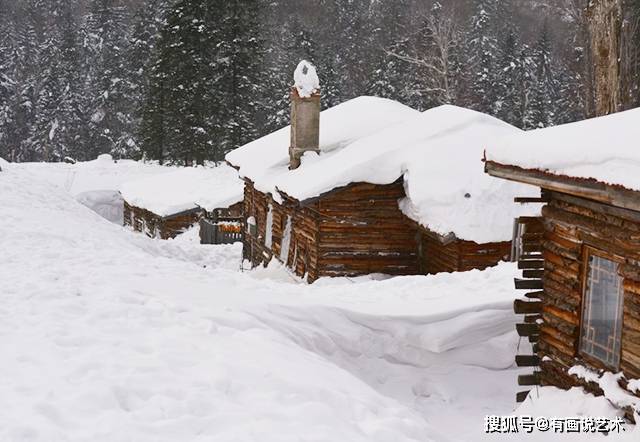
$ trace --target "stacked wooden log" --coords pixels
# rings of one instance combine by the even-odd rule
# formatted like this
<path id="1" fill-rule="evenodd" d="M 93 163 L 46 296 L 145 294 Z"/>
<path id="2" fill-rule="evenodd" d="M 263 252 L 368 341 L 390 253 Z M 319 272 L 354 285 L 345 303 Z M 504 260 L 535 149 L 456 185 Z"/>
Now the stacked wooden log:
<path id="1" fill-rule="evenodd" d="M 534 367 L 534 373 L 527 375 L 519 375 L 518 380 L 518 386 L 531 386 L 540 384 L 540 375 L 538 370 L 540 359 L 537 350 L 541 332 L 543 284 L 544 267 L 542 251 L 543 231 L 542 219 L 538 217 L 520 217 L 517 221 L 519 226 L 518 231 L 522 233 L 519 238 L 517 247 L 518 267 L 522 272 L 522 278 L 515 279 L 515 289 L 526 291 L 521 299 L 514 300 L 514 312 L 519 315 L 524 315 L 522 323 L 517 324 L 516 328 L 519 335 L 531 343 L 534 350 L 534 355 L 516 355 L 516 364 L 520 367 Z M 521 403 L 528 394 L 528 390 L 517 392 L 516 400 Z"/>
<path id="2" fill-rule="evenodd" d="M 511 247 L 511 241 L 479 244 L 475 242 L 460 240 L 454 237 L 448 240 L 424 228 L 420 228 L 418 241 L 420 246 L 420 263 L 421 273 L 432 274 L 443 272 L 467 271 L 474 269 L 484 269 L 495 265 L 499 262 L 508 259 Z"/>
<path id="3" fill-rule="evenodd" d="M 536 308 L 528 304 L 541 301 L 541 314 L 534 325 L 528 325 L 537 314 L 525 315 L 525 324 L 519 325 L 519 333 L 524 336 L 532 336 L 537 345 L 537 353 L 540 369 L 535 379 L 527 377 L 522 379 L 522 384 L 537 383 L 568 389 L 575 386 L 579 386 L 596 395 L 605 394 L 598 385 L 569 374 L 570 367 L 581 365 L 597 372 L 612 371 L 622 371 L 624 375 L 620 383 L 621 388 L 626 388 L 626 379 L 640 379 L 640 213 L 561 193 L 548 191 L 548 203 L 542 210 L 544 231 L 540 248 L 544 264 L 543 275 L 528 272 L 527 276 L 542 276 L 544 283 L 539 295 L 529 294 L 530 298 L 527 304 L 516 303 L 516 312 L 521 313 Z M 623 279 L 624 297 L 621 351 L 619 367 L 606 367 L 597 361 L 582 355 L 579 350 L 582 303 L 587 271 L 585 248 L 594 248 L 620 262 L 619 274 Z M 540 262 L 538 253 L 529 260 L 522 260 L 519 265 L 524 270 L 539 270 Z M 539 288 L 541 282 L 535 279 L 516 280 L 516 285 L 521 288 Z M 632 410 L 626 409 L 627 417 L 632 420 Z M 524 399 L 524 393 L 519 395 L 519 399 Z"/>

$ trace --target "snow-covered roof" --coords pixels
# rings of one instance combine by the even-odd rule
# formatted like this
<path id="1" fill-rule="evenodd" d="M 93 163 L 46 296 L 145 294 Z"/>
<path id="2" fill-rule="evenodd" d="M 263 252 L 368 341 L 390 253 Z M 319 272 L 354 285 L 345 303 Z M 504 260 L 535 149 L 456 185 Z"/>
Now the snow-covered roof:
<path id="1" fill-rule="evenodd" d="M 131 205 L 145 209 L 164 217 L 201 207 L 208 211 L 217 208 L 225 208 L 242 200 L 243 196 L 243 182 L 238 178 L 237 171 L 226 165 L 213 168 L 199 167 L 178 169 L 173 171 L 125 183 L 118 187 L 124 199 Z"/>
<path id="2" fill-rule="evenodd" d="M 238 157 L 246 158 L 259 147 L 248 145 L 226 156 L 232 164 L 240 164 L 240 173 L 254 181 L 259 190 L 275 194 L 280 191 L 301 201 L 317 197 L 336 188 L 357 182 L 388 185 L 404 175 L 407 198 L 399 203 L 405 214 L 423 226 L 442 235 L 453 233 L 459 238 L 481 243 L 510 240 L 512 233 L 513 217 L 523 214 L 521 207 L 513 204 L 514 196 L 535 196 L 539 194 L 535 187 L 495 179 L 484 174 L 482 162 L 483 151 L 495 138 L 523 132 L 493 117 L 451 105 L 445 105 L 423 112 L 407 111 L 391 125 L 370 127 L 370 132 L 351 142 L 343 142 L 339 148 L 327 149 L 325 143 L 321 148 L 321 154 L 306 154 L 299 169 L 288 171 L 288 129 L 270 136 L 269 148 L 281 152 L 277 162 L 260 166 L 247 160 L 239 163 Z M 321 122 L 321 140 L 328 120 L 324 113 Z M 343 116 L 334 114 L 337 119 Z"/>
<path id="3" fill-rule="evenodd" d="M 381 98 L 363 96 L 353 99 L 321 112 L 320 127 L 320 157 L 310 158 L 308 153 L 303 158 L 303 165 L 297 170 L 289 171 L 290 125 L 228 153 L 226 159 L 229 163 L 238 168 L 240 176 L 250 179 L 260 191 L 267 193 L 275 193 L 275 187 L 288 176 L 303 173 L 307 166 L 314 158 L 318 163 L 322 163 L 357 140 L 394 124 L 419 115 L 418 111 L 394 101 Z"/>
<path id="4" fill-rule="evenodd" d="M 527 169 L 534 169 L 558 175 L 563 175 L 574 178 L 592 178 L 605 183 L 620 185 L 632 190 L 640 190 L 640 150 L 637 143 L 640 138 L 640 108 L 632 110 L 554 127 L 519 133 L 488 144 L 487 160 L 506 165 L 512 165 Z"/>

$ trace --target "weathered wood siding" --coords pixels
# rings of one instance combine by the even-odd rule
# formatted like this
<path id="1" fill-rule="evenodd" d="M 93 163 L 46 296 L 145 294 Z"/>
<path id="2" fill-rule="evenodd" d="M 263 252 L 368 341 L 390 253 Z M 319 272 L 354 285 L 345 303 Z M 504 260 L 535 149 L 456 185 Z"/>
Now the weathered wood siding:
<path id="1" fill-rule="evenodd" d="M 589 385 L 568 373 L 568 369 L 574 365 L 579 364 L 596 369 L 605 368 L 579 355 L 580 326 L 586 269 L 585 261 L 586 245 L 613 255 L 622 262 L 619 272 L 623 278 L 624 290 L 624 311 L 620 368 L 627 378 L 640 378 L 640 213 L 554 192 L 549 192 L 550 201 L 542 210 L 545 230 L 542 245 L 544 268 L 542 303 L 542 321 L 539 331 L 538 355 L 541 359 L 539 378 L 542 385 L 554 385 L 565 389 L 575 386 L 582 386 L 597 394 L 602 394 L 596 384 Z"/>
<path id="2" fill-rule="evenodd" d="M 376 185 L 364 183 L 353 184 L 330 193 L 316 201 L 319 218 L 318 270 L 319 276 L 353 276 L 374 273 L 397 275 L 417 274 L 419 271 L 417 259 L 416 228 L 401 211 L 398 206 L 398 200 L 406 196 L 401 179 L 388 185 Z"/>
<path id="3" fill-rule="evenodd" d="M 163 218 L 149 211 L 129 204 L 125 200 L 124 205 L 124 225 L 129 226 L 134 230 L 138 232 L 144 233 L 148 236 L 154 238 L 168 239 L 173 238 L 187 229 L 198 221 L 201 214 L 199 211 L 194 211 L 182 213 L 172 217 Z"/>
<path id="4" fill-rule="evenodd" d="M 247 217 L 253 216 L 256 220 L 257 228 L 256 235 L 252 235 L 246 227 L 243 251 L 244 259 L 248 260 L 255 266 L 268 263 L 274 256 L 285 263 L 289 267 L 300 277 L 307 276 L 310 283 L 318 278 L 317 263 L 317 249 L 319 228 L 316 204 L 312 204 L 308 207 L 300 207 L 297 201 L 285 196 L 281 204 L 275 201 L 269 196 L 255 189 L 251 182 L 247 181 L 245 185 L 245 227 Z M 287 223 L 290 218 L 291 225 L 291 233 L 289 245 L 289 252 L 286 257 L 281 257 L 283 240 Z M 267 237 L 267 218 L 270 206 L 272 211 L 271 247 L 267 247 L 265 242 Z"/>
<path id="5" fill-rule="evenodd" d="M 483 269 L 495 265 L 499 262 L 509 258 L 511 246 L 511 241 L 479 244 L 474 242 L 455 239 L 443 242 L 436 234 L 421 229 L 420 236 L 420 263 L 421 273 L 432 274 L 443 272 L 467 271 L 474 269 Z"/>
<path id="6" fill-rule="evenodd" d="M 310 283 L 320 277 L 339 276 L 355 276 L 376 273 L 399 275 L 461 271 L 492 266 L 509 256 L 510 242 L 482 244 L 457 240 L 443 245 L 436 235 L 428 233 L 406 217 L 399 208 L 397 201 L 405 196 L 402 179 L 388 185 L 377 185 L 365 183 L 356 183 L 337 189 L 318 198 L 302 203 L 285 195 L 282 202 L 275 202 L 271 196 L 256 190 L 251 181 L 246 180 L 244 204 L 246 218 L 253 216 L 256 220 L 257 228 L 255 236 L 245 227 L 244 257 L 255 266 L 269 262 L 274 256 L 282 261 L 299 276 L 306 276 Z M 288 219 L 291 219 L 291 237 L 287 257 L 281 256 L 283 238 Z M 265 244 L 267 236 L 266 226 L 270 206 L 272 213 L 271 246 Z"/>

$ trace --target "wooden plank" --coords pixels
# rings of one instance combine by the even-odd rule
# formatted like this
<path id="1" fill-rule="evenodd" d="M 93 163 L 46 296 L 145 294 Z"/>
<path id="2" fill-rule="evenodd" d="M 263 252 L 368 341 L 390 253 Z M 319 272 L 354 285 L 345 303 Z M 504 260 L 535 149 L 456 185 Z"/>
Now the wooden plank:
<path id="1" fill-rule="evenodd" d="M 525 294 L 524 296 L 527 298 L 532 299 L 540 299 L 544 297 L 545 292 L 541 290 L 541 291 L 530 292 Z"/>
<path id="2" fill-rule="evenodd" d="M 631 221 L 635 223 L 640 223 L 640 213 L 636 211 L 617 207 L 592 201 L 582 198 L 556 192 L 551 192 L 552 198 L 568 203 L 568 204 L 582 206 L 594 211 L 617 217 Z"/>
<path id="3" fill-rule="evenodd" d="M 542 253 L 524 253 L 520 256 L 520 260 L 538 260 L 542 259 Z"/>
<path id="4" fill-rule="evenodd" d="M 515 203 L 519 203 L 523 204 L 528 203 L 545 203 L 549 201 L 548 197 L 515 197 L 514 200 Z"/>
<path id="5" fill-rule="evenodd" d="M 536 355 L 516 355 L 515 359 L 517 367 L 536 367 L 540 365 L 540 358 Z"/>
<path id="6" fill-rule="evenodd" d="M 543 284 L 542 280 L 536 279 L 524 279 L 514 278 L 514 282 L 516 290 L 534 290 L 543 289 Z"/>
<path id="7" fill-rule="evenodd" d="M 518 261 L 518 269 L 543 269 L 544 267 L 544 260 L 522 260 Z"/>
<path id="8" fill-rule="evenodd" d="M 539 375 L 536 373 L 532 374 L 526 375 L 519 375 L 518 378 L 518 385 L 521 386 L 533 386 L 538 385 L 540 384 Z"/>
<path id="9" fill-rule="evenodd" d="M 527 314 L 542 313 L 542 302 L 536 301 L 527 301 L 516 299 L 514 302 L 514 312 L 517 314 Z"/>
<path id="10" fill-rule="evenodd" d="M 523 317 L 524 323 L 537 323 L 538 320 L 543 318 L 541 314 L 528 314 Z"/>
<path id="11" fill-rule="evenodd" d="M 589 199 L 634 211 L 640 211 L 640 192 L 627 190 L 621 187 L 600 182 L 594 179 L 572 178 L 567 176 L 557 175 L 533 169 L 525 169 L 514 166 L 504 165 L 486 160 L 485 165 L 485 172 L 492 176 L 537 186 L 549 190 Z"/>
<path id="12" fill-rule="evenodd" d="M 523 278 L 540 279 L 542 278 L 544 274 L 544 270 L 542 269 L 527 269 L 522 272 L 522 274 Z"/>
<path id="13" fill-rule="evenodd" d="M 521 336 L 526 337 L 530 336 L 537 335 L 540 333 L 540 328 L 538 324 L 534 324 L 523 323 L 519 324 L 516 324 L 516 329 L 520 337 Z"/>

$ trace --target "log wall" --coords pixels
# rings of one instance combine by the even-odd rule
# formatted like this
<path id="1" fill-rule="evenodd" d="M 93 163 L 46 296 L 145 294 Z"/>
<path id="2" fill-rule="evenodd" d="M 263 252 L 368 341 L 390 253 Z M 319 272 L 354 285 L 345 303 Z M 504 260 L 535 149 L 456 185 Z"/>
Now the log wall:
<path id="1" fill-rule="evenodd" d="M 582 356 L 579 351 L 580 327 L 586 268 L 586 248 L 592 247 L 611 255 L 621 262 L 619 273 L 623 277 L 624 291 L 624 312 L 620 369 L 628 379 L 640 378 L 640 213 L 554 192 L 548 192 L 549 202 L 542 210 L 544 226 L 542 246 L 544 266 L 542 301 L 542 321 L 539 328 L 538 356 L 541 360 L 539 378 L 542 385 L 553 385 L 567 389 L 574 386 L 583 386 L 597 394 L 603 394 L 596 385 L 589 385 L 568 373 L 569 368 L 575 365 L 583 365 L 595 369 L 614 371 Z"/>
<path id="2" fill-rule="evenodd" d="M 194 211 L 182 213 L 171 217 L 163 218 L 149 211 L 129 204 L 125 200 L 124 205 L 124 225 L 129 226 L 135 231 L 143 233 L 152 238 L 169 239 L 173 238 L 187 229 L 197 222 L 201 215 L 201 211 Z"/>
<path id="3" fill-rule="evenodd" d="M 399 208 L 398 200 L 405 197 L 403 183 L 401 178 L 390 185 L 377 185 L 365 183 L 355 183 L 302 203 L 283 194 L 283 201 L 275 202 L 271 196 L 257 190 L 251 181 L 246 180 L 244 201 L 245 219 L 252 216 L 256 219 L 257 228 L 255 236 L 245 227 L 244 256 L 254 266 L 267 263 L 275 256 L 302 277 L 306 276 L 310 283 L 321 277 L 356 276 L 374 273 L 397 275 L 462 271 L 491 266 L 508 257 L 510 252 L 510 242 L 479 244 L 473 242 L 456 240 L 443 245 L 438 236 L 425 230 L 406 217 Z M 288 255 L 283 260 L 281 255 L 284 233 L 288 218 L 291 219 L 292 232 Z M 268 248 L 265 243 L 267 236 L 266 225 L 270 206 L 272 211 L 272 241 Z"/>
<path id="4" fill-rule="evenodd" d="M 474 269 L 485 269 L 509 258 L 511 247 L 511 241 L 479 244 L 474 242 L 455 239 L 443 242 L 439 236 L 422 228 L 419 236 L 420 246 L 420 263 L 421 273 L 432 274 L 443 272 L 467 271 Z"/>
<path id="5" fill-rule="evenodd" d="M 282 261 L 300 277 L 307 277 L 310 282 L 318 278 L 317 257 L 319 230 L 317 204 L 315 203 L 307 207 L 300 207 L 296 200 L 285 196 L 281 203 L 274 201 L 271 196 L 258 191 L 250 181 L 246 181 L 244 204 L 245 219 L 252 216 L 256 219 L 257 229 L 256 235 L 252 235 L 246 228 L 243 250 L 244 259 L 249 260 L 253 266 L 267 264 L 274 256 Z M 288 255 L 281 260 L 282 247 L 285 229 L 289 218 L 291 222 L 291 236 Z M 267 216 L 270 206 L 272 211 L 272 232 L 271 247 L 266 246 L 266 237 Z"/>
<path id="6" fill-rule="evenodd" d="M 398 200 L 405 196 L 402 179 L 388 185 L 376 185 L 365 183 L 353 184 L 320 198 L 317 203 L 319 219 L 318 270 L 319 276 L 354 276 L 375 273 L 395 275 L 417 274 L 419 270 L 417 259 L 416 227 L 399 209 Z"/>

